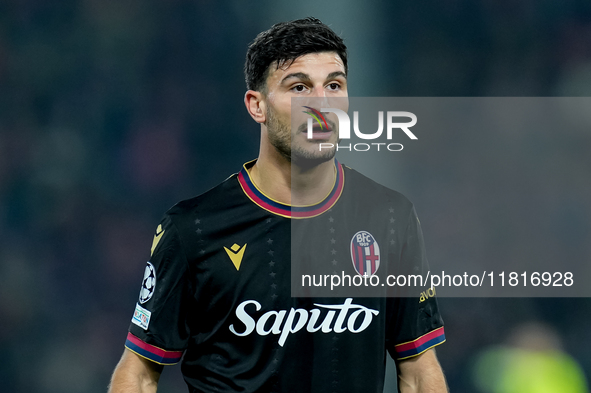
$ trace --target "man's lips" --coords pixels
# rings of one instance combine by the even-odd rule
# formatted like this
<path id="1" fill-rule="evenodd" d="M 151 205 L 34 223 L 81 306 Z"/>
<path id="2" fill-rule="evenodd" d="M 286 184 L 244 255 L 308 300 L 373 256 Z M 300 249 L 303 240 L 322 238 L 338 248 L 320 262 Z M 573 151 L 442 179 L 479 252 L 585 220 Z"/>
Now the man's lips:
<path id="1" fill-rule="evenodd" d="M 311 139 L 310 137 L 309 140 L 325 140 L 329 139 L 332 135 L 333 134 L 332 131 L 327 131 L 329 132 L 314 132 Z"/>
<path id="2" fill-rule="evenodd" d="M 313 132 L 328 132 L 332 131 L 332 127 L 325 125 L 326 126 L 322 126 L 317 123 L 315 124 L 313 124 Z"/>
<path id="3" fill-rule="evenodd" d="M 310 141 L 317 141 L 328 140 L 336 133 L 335 129 L 337 124 L 333 124 L 329 119 L 328 122 L 328 128 L 324 122 L 322 126 L 317 122 L 313 122 L 312 127 L 312 134 L 311 138 L 308 138 L 308 124 L 306 123 L 301 124 L 298 128 L 298 133 L 303 134 L 306 139 Z"/>
<path id="4" fill-rule="evenodd" d="M 327 128 L 326 126 L 322 127 L 318 124 L 314 124 L 312 128 L 313 133 L 312 136 L 311 140 L 322 140 L 329 139 L 332 134 L 333 133 L 331 127 Z M 307 129 L 306 127 L 305 133 L 307 134 Z"/>

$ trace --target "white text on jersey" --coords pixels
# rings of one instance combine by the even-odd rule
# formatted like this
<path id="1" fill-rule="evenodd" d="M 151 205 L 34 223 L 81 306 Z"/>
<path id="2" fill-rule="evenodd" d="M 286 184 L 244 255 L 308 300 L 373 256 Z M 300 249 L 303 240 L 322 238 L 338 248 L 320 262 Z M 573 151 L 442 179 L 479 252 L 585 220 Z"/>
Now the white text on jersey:
<path id="1" fill-rule="evenodd" d="M 311 333 L 319 331 L 326 333 L 332 332 L 341 333 L 348 330 L 354 333 L 362 332 L 371 324 L 373 317 L 378 315 L 379 311 L 367 308 L 361 305 L 352 304 L 352 298 L 347 298 L 343 304 L 331 305 L 313 304 L 320 308 L 330 310 L 324 315 L 324 319 L 320 323 L 321 310 L 317 308 L 311 310 L 290 308 L 289 313 L 285 310 L 265 312 L 257 321 L 246 312 L 246 306 L 253 304 L 257 312 L 261 310 L 261 304 L 254 300 L 245 300 L 236 308 L 236 316 L 244 325 L 243 332 L 238 332 L 234 325 L 230 325 L 229 330 L 237 336 L 247 336 L 256 330 L 257 334 L 264 336 L 270 334 L 280 335 L 278 342 L 280 346 L 283 346 L 289 334 L 297 332 L 306 326 L 306 330 Z M 360 325 L 356 327 L 357 320 L 363 313 L 363 319 Z M 336 313 L 336 309 L 340 311 L 333 326 L 331 325 Z M 267 321 L 274 319 L 272 326 L 267 329 Z M 349 311 L 354 311 L 349 315 Z"/>

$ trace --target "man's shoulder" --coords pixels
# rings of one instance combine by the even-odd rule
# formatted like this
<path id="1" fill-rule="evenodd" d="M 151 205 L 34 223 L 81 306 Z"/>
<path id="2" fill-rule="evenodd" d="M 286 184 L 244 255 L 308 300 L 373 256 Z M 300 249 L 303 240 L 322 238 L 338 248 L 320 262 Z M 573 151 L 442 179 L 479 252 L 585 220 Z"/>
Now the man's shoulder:
<path id="1" fill-rule="evenodd" d="M 343 165 L 345 172 L 345 185 L 350 194 L 357 200 L 361 202 L 386 203 L 395 204 L 397 208 L 406 210 L 412 209 L 413 205 L 411 201 L 402 193 L 385 186 L 373 180 L 367 176 L 350 167 Z"/>
<path id="2" fill-rule="evenodd" d="M 173 221 L 182 220 L 186 218 L 199 219 L 191 217 L 204 213 L 208 215 L 215 212 L 222 212 L 237 202 L 237 195 L 240 191 L 239 183 L 237 180 L 237 173 L 230 176 L 220 183 L 207 191 L 192 198 L 181 200 L 169 209 L 166 213 Z"/>

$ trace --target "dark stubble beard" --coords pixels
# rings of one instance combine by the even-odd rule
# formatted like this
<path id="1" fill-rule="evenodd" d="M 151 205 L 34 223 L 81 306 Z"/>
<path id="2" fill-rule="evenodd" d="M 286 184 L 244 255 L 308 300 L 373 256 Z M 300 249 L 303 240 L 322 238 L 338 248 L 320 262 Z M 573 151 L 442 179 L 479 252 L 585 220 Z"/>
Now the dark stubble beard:
<path id="1" fill-rule="evenodd" d="M 333 148 L 315 152 L 307 150 L 302 147 L 297 145 L 292 148 L 291 131 L 291 125 L 281 122 L 275 115 L 272 109 L 268 106 L 267 111 L 267 123 L 268 137 L 270 142 L 281 155 L 294 164 L 304 168 L 311 168 L 334 158 L 337 148 Z"/>

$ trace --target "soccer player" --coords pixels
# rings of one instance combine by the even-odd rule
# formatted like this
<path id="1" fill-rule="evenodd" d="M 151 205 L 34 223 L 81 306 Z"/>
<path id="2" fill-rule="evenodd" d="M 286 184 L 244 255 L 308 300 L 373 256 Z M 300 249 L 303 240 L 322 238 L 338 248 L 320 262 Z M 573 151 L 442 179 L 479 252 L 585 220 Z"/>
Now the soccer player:
<path id="1" fill-rule="evenodd" d="M 155 392 L 163 366 L 182 361 L 182 372 L 190 392 L 383 392 L 386 352 L 396 359 L 400 392 L 447 392 L 444 377 L 432 347 L 444 342 L 443 325 L 434 297 L 366 297 L 308 298 L 291 296 L 290 287 L 292 248 L 298 248 L 296 255 L 317 265 L 342 270 L 353 276 L 401 272 L 424 273 L 428 269 L 420 227 L 412 204 L 403 196 L 376 183 L 334 160 L 335 149 L 319 151 L 319 143 L 338 143 L 338 131 L 333 120 L 326 123 L 327 128 L 314 128 L 313 139 L 308 139 L 304 126 L 292 127 L 291 102 L 292 97 L 331 98 L 347 97 L 347 56 L 345 44 L 331 29 L 313 17 L 275 25 L 257 36 L 248 49 L 245 70 L 248 91 L 245 96 L 246 109 L 262 130 L 258 159 L 245 164 L 241 171 L 202 195 L 179 203 L 168 211 L 157 229 L 122 357 L 112 377 L 110 392 Z"/>

